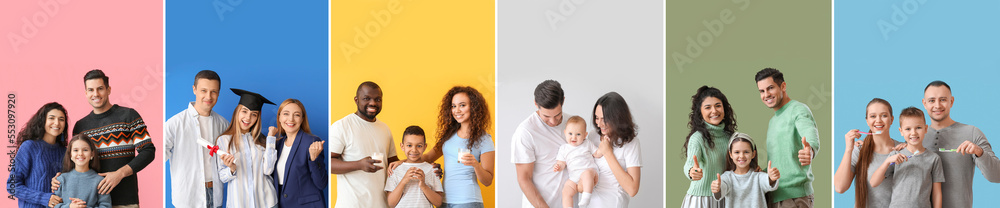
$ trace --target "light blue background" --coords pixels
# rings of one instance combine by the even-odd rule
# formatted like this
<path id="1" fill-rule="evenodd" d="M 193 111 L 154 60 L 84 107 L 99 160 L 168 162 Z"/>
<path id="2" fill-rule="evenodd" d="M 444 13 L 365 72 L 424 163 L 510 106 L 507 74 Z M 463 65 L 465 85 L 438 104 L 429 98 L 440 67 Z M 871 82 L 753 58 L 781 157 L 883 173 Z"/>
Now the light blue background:
<path id="1" fill-rule="evenodd" d="M 915 1 L 835 1 L 835 74 L 834 129 L 833 134 L 835 169 L 839 166 L 845 149 L 844 134 L 851 129 L 868 130 L 864 117 L 865 106 L 874 97 L 885 99 L 891 103 L 896 119 L 891 127 L 890 136 L 898 141 L 902 141 L 899 131 L 898 114 L 904 107 L 915 106 L 926 112 L 921 103 L 924 88 L 930 81 L 943 80 L 951 86 L 956 101 L 951 109 L 951 119 L 979 127 L 993 144 L 1000 144 L 1000 123 L 995 105 L 1000 101 L 996 92 L 1000 87 L 1000 39 L 1000 27 L 996 24 L 1000 17 L 1000 1 L 953 2 L 949 1 L 926 1 L 910 13 L 902 12 L 904 4 L 911 5 Z M 1000 190 L 1000 184 L 989 183 L 977 168 L 974 181 L 974 207 L 994 207 L 1000 200 L 995 194 Z M 892 24 L 893 4 L 900 8 L 900 12 L 907 15 L 906 23 L 898 25 L 899 30 L 889 33 L 888 39 L 884 38 L 877 25 L 880 18 Z M 833 193 L 836 207 L 854 207 L 854 188 L 842 194 Z"/>
<path id="2" fill-rule="evenodd" d="M 238 4 L 228 4 L 235 1 L 169 1 L 166 5 L 166 62 L 165 105 L 164 120 L 187 108 L 187 103 L 196 99 L 191 91 L 194 75 L 201 70 L 208 69 L 216 71 L 223 80 L 218 103 L 213 110 L 230 120 L 239 98 L 228 88 L 239 88 L 259 93 L 278 105 L 287 98 L 298 98 L 306 108 L 312 133 L 326 140 L 328 133 L 328 79 L 329 75 L 328 60 L 328 1 L 242 1 Z M 263 127 L 275 125 L 277 105 L 264 105 L 261 115 Z M 165 163 L 165 207 L 172 207 L 169 166 Z M 233 9 L 224 13 L 221 20 L 213 3 L 225 3 Z M 220 188 L 225 186 L 218 183 L 214 187 Z M 326 158 L 325 152 L 320 158 Z"/>

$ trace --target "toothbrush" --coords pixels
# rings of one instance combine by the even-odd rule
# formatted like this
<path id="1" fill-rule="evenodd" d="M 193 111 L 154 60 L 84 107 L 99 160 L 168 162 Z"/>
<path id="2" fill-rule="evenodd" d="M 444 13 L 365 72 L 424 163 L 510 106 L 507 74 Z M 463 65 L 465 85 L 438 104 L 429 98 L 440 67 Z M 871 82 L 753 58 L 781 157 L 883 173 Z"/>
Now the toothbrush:
<path id="1" fill-rule="evenodd" d="M 912 158 L 914 155 L 919 154 L 920 151 L 915 151 L 913 155 L 907 156 L 907 158 Z M 889 164 L 891 165 L 895 165 L 896 163 L 894 162 L 892 163 Z"/>
<path id="2" fill-rule="evenodd" d="M 957 149 L 951 149 L 939 148 L 939 152 L 957 152 Z"/>
<path id="3" fill-rule="evenodd" d="M 872 135 L 872 133 L 865 132 L 859 131 L 858 133 L 864 134 L 867 135 Z M 874 134 L 880 134 L 883 132 L 881 131 L 878 131 L 874 132 Z"/>

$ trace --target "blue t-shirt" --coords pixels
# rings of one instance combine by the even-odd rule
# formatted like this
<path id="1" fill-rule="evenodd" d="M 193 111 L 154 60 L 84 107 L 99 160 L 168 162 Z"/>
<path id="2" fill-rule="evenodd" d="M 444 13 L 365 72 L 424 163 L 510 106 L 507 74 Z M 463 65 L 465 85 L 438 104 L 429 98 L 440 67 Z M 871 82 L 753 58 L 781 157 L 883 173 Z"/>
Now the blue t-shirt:
<path id="1" fill-rule="evenodd" d="M 468 139 L 461 138 L 454 134 L 443 145 L 442 150 L 444 157 L 444 182 L 445 202 L 459 204 L 464 203 L 483 202 L 481 194 L 474 170 L 474 166 L 467 166 L 458 162 L 458 157 L 459 149 L 467 149 Z M 481 154 L 494 151 L 494 144 L 491 135 L 486 134 L 481 137 L 477 147 L 471 149 L 471 153 L 479 162 Z"/>

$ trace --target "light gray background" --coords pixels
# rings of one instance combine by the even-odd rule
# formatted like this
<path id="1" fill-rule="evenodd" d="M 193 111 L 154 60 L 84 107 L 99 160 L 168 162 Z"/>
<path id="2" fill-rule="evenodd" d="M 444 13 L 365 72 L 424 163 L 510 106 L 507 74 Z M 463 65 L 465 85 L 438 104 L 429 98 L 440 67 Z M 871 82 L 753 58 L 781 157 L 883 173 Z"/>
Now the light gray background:
<path id="1" fill-rule="evenodd" d="M 517 125 L 537 109 L 533 104 L 533 90 L 537 84 L 547 79 L 554 79 L 561 83 L 566 95 L 564 114 L 579 115 L 588 121 L 588 130 L 594 130 L 590 123 L 593 105 L 600 96 L 611 91 L 617 91 L 626 99 L 639 130 L 637 139 L 641 140 L 643 165 L 639 192 L 630 202 L 630 207 L 663 207 L 664 110 L 663 21 L 663 1 L 604 1 L 592 0 L 576 3 L 572 0 L 498 0 L 497 47 L 498 51 L 497 108 L 497 168 L 497 207 L 520 207 L 522 195 L 518 185 L 514 166 L 511 162 L 511 136 Z M 576 8 L 552 29 L 546 16 L 546 11 L 559 12 L 560 6 L 565 8 L 570 3 Z"/>

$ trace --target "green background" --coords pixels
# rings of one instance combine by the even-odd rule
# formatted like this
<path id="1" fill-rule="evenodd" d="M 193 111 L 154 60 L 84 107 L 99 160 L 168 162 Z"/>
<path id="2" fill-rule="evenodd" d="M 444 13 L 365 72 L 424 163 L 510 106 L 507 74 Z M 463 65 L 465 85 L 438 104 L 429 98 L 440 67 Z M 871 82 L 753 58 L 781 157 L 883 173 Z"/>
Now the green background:
<path id="1" fill-rule="evenodd" d="M 666 206 L 671 207 L 680 205 L 690 183 L 682 169 L 684 161 L 682 146 L 686 136 L 690 130 L 687 126 L 692 96 L 698 87 L 705 85 L 717 87 L 726 95 L 733 107 L 737 117 L 738 131 L 747 133 L 754 138 L 759 147 L 758 161 L 763 164 L 767 162 L 765 143 L 767 124 L 774 111 L 766 107 L 760 99 L 753 78 L 756 72 L 767 67 L 777 68 L 784 73 L 789 97 L 809 105 L 814 115 L 820 132 L 821 148 L 813 162 L 815 207 L 832 207 L 832 132 L 832 72 L 831 1 L 749 1 L 749 5 L 742 9 L 744 2 L 721 1 L 670 0 L 666 2 L 666 156 Z M 688 37 L 697 41 L 699 33 L 713 34 L 703 23 L 720 20 L 720 12 L 730 11 L 733 21 L 724 25 L 718 36 L 712 35 L 711 41 L 696 58 L 691 56 L 692 62 L 678 69 L 674 53 L 689 55 L 686 51 L 689 45 Z M 708 42 L 706 37 L 702 37 L 703 42 Z"/>

